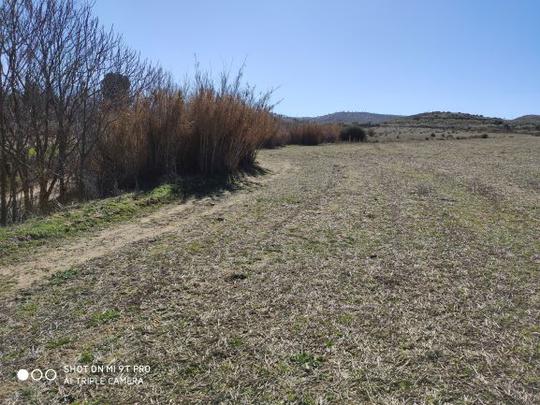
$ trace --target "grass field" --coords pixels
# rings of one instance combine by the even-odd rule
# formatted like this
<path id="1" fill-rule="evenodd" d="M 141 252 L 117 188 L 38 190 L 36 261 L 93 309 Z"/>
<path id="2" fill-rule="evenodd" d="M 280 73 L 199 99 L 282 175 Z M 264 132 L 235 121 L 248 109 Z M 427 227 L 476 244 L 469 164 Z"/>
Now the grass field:
<path id="1" fill-rule="evenodd" d="M 147 217 L 65 238 L 62 244 L 44 241 L 11 264 L 0 289 L 0 403 L 75 403 L 82 404 L 165 403 L 238 403 L 529 404 L 540 403 L 540 137 L 516 136 L 483 139 L 329 145 L 313 147 L 291 146 L 259 153 L 259 163 L 269 173 L 246 180 L 242 188 L 176 204 L 166 203 Z M 151 371 L 138 374 L 128 371 L 123 375 L 142 377 L 142 385 L 65 384 L 64 365 L 107 365 L 149 365 Z M 37 368 L 58 370 L 56 381 L 17 381 L 16 371 Z M 19 272 L 33 272 L 29 283 Z"/>

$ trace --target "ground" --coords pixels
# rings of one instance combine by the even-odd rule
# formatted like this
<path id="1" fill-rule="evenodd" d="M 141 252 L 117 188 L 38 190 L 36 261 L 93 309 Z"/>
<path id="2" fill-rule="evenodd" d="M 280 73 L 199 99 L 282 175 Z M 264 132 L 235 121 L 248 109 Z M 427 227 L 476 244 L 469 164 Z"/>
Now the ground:
<path id="1" fill-rule="evenodd" d="M 267 173 L 244 180 L 241 188 L 179 203 L 169 203 L 141 217 L 41 245 L 30 250 L 14 250 L 2 273 L 6 281 L 0 290 L 0 403 L 85 403 L 92 404 L 159 403 L 375 403 L 385 404 L 500 403 L 531 404 L 540 402 L 540 246 L 539 241 L 540 137 L 519 136 L 476 139 L 327 145 L 314 147 L 293 146 L 260 152 L 259 162 Z M 149 372 L 123 374 L 144 378 L 142 385 L 65 385 L 64 365 L 150 365 Z M 53 382 L 17 381 L 16 372 L 22 368 L 56 369 L 59 377 Z"/>

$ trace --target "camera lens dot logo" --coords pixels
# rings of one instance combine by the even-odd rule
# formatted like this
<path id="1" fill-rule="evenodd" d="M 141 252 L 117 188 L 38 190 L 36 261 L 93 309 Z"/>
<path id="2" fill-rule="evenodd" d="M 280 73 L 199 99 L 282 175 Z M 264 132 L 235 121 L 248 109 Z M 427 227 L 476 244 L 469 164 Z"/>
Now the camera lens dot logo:
<path id="1" fill-rule="evenodd" d="M 21 381 L 25 381 L 29 378 L 29 374 L 28 370 L 24 369 L 19 369 L 17 373 L 17 378 Z"/>
<path id="2" fill-rule="evenodd" d="M 45 373 L 44 375 L 47 380 L 49 381 L 53 381 L 57 378 L 57 374 L 55 370 L 53 369 L 48 369 Z"/>
<path id="3" fill-rule="evenodd" d="M 17 378 L 21 381 L 25 381 L 29 379 L 30 376 L 33 381 L 40 381 L 44 379 L 50 381 L 55 381 L 57 377 L 57 373 L 53 368 L 43 371 L 37 367 L 30 372 L 25 369 L 20 369 L 17 373 Z"/>
<path id="4" fill-rule="evenodd" d="M 43 377 L 43 372 L 39 369 L 34 369 L 30 374 L 31 378 L 35 381 L 40 381 Z"/>

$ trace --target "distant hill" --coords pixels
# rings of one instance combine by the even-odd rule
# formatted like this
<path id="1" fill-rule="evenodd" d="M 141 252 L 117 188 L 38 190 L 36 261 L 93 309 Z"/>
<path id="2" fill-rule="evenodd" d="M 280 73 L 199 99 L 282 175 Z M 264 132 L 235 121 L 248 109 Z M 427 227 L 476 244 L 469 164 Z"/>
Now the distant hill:
<path id="1" fill-rule="evenodd" d="M 312 122 L 323 124 L 346 124 L 357 123 L 361 125 L 371 124 L 392 127 L 396 126 L 405 127 L 438 128 L 461 130 L 507 132 L 512 130 L 527 133 L 538 131 L 540 124 L 540 115 L 527 115 L 511 120 L 507 120 L 500 118 L 459 112 L 437 111 L 433 111 L 408 116 L 370 113 L 366 112 L 340 112 L 314 117 L 294 117 L 280 116 L 284 121 L 291 122 L 297 121 Z"/>
<path id="2" fill-rule="evenodd" d="M 298 120 L 315 122 L 323 124 L 343 123 L 348 124 L 352 123 L 365 124 L 378 124 L 391 121 L 403 117 L 398 115 L 380 114 L 364 112 L 337 112 L 331 114 L 314 117 L 303 117 L 297 118 Z"/>
<path id="3" fill-rule="evenodd" d="M 459 112 L 439 111 L 434 111 L 430 112 L 426 112 L 413 115 L 407 118 L 433 119 L 453 119 L 474 120 L 481 120 L 490 119 L 490 118 L 480 115 Z"/>
<path id="4" fill-rule="evenodd" d="M 433 111 L 418 114 L 400 118 L 385 125 L 411 126 L 418 127 L 446 128 L 463 129 L 479 129 L 483 130 L 492 129 L 503 129 L 507 121 L 501 118 L 493 117 L 487 117 L 479 115 L 457 112 Z"/>
<path id="5" fill-rule="evenodd" d="M 520 125 L 525 124 L 539 125 L 540 123 L 540 115 L 525 115 L 510 121 L 512 122 L 512 123 Z"/>
<path id="6" fill-rule="evenodd" d="M 431 112 L 426 112 L 405 117 L 399 119 L 399 122 L 419 122 L 456 121 L 470 122 L 495 123 L 500 123 L 505 121 L 503 119 L 495 117 L 486 117 L 482 115 L 477 115 L 466 113 L 458 112 L 436 111 Z"/>

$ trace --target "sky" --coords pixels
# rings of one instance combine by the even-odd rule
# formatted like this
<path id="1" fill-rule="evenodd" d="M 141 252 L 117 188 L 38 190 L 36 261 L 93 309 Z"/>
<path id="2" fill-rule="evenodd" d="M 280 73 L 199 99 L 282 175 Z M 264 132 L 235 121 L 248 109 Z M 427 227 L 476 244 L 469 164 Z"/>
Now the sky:
<path id="1" fill-rule="evenodd" d="M 269 1 L 239 0 L 95 0 L 94 11 L 105 26 L 113 26 L 129 45 L 151 60 L 159 63 L 179 81 L 192 74 L 197 60 L 203 69 L 216 73 L 225 70 L 234 72 L 245 62 L 245 79 L 260 90 L 274 89 L 275 112 L 291 116 L 315 116 L 340 111 L 359 111 L 408 115 L 428 111 L 456 111 L 508 118 L 529 114 L 540 114 L 540 0 L 384 0 L 362 1 L 275 0 Z"/>

